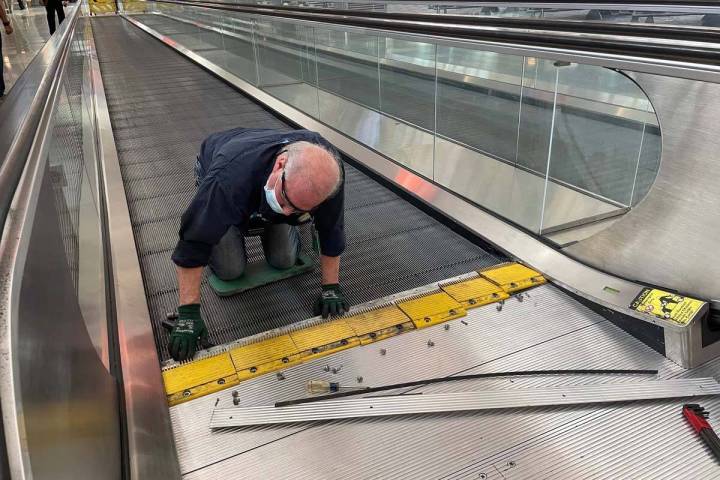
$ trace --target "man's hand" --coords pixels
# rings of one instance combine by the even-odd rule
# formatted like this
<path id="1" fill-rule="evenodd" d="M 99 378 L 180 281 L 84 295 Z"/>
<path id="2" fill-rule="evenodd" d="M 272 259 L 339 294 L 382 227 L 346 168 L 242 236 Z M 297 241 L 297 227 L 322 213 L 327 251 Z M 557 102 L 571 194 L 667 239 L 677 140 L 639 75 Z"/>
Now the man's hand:
<path id="1" fill-rule="evenodd" d="M 13 33 L 13 29 L 11 24 L 6 24 L 8 25 L 4 25 L 5 32 L 8 36 L 9 35 Z"/>
<path id="2" fill-rule="evenodd" d="M 349 304 L 342 292 L 339 284 L 330 284 L 326 285 L 322 285 L 322 294 L 316 301 L 314 307 L 314 315 L 322 315 L 323 318 L 327 318 L 331 315 L 341 315 L 349 310 Z"/>
<path id="3" fill-rule="evenodd" d="M 191 304 L 178 306 L 178 319 L 175 327 L 171 333 L 168 348 L 170 354 L 174 360 L 179 361 L 187 360 L 192 358 L 197 350 L 198 344 L 206 340 L 207 336 L 207 330 L 200 313 L 200 304 Z"/>

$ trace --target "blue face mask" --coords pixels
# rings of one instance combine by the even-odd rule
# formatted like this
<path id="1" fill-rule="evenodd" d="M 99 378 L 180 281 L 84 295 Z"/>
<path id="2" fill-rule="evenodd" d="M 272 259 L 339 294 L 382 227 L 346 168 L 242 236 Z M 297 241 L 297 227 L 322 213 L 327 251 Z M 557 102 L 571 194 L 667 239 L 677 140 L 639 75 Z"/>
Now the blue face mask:
<path id="1" fill-rule="evenodd" d="M 275 194 L 275 188 L 269 189 L 266 184 L 264 187 L 265 197 L 268 204 L 271 209 L 276 213 L 280 214 L 284 214 L 283 210 L 279 203 Z"/>

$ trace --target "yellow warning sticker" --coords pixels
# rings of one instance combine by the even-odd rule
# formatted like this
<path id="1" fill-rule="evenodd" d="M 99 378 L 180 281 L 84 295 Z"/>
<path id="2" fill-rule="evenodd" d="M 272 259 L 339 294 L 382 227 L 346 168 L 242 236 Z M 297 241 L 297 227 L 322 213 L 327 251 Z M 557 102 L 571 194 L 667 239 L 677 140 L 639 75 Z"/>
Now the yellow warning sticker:
<path id="1" fill-rule="evenodd" d="M 705 306 L 706 302 L 656 289 L 645 288 L 634 300 L 630 306 L 631 309 L 667 320 L 673 321 L 679 324 L 685 325 L 689 323 L 701 309 Z"/>

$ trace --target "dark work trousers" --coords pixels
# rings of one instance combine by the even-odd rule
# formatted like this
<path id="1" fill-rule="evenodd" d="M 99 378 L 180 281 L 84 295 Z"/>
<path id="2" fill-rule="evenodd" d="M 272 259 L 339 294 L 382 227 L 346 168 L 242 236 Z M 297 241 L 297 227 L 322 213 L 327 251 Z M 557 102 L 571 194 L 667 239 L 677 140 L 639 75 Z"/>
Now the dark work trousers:
<path id="1" fill-rule="evenodd" d="M 55 32 L 56 28 L 55 19 L 55 13 L 57 12 L 59 23 L 62 23 L 65 18 L 63 6 L 61 0 L 47 0 L 47 3 L 45 7 L 47 15 L 47 19 L 50 33 L 51 35 Z"/>

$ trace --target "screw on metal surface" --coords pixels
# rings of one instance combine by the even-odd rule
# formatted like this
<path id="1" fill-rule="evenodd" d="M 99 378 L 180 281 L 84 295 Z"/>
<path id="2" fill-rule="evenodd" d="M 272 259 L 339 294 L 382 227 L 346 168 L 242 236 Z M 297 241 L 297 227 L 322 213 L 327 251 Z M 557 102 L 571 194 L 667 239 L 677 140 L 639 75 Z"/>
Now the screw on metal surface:
<path id="1" fill-rule="evenodd" d="M 518 293 L 516 296 L 516 297 L 519 302 L 523 302 L 524 298 L 523 294 L 522 293 Z"/>
<path id="2" fill-rule="evenodd" d="M 427 323 L 431 321 L 431 318 L 429 317 L 424 317 L 424 321 Z"/>
<path id="3" fill-rule="evenodd" d="M 252 373 L 256 373 L 257 371 L 257 367 L 254 367 L 254 366 L 250 368 L 250 372 Z"/>
<path id="4" fill-rule="evenodd" d="M 240 402 L 239 393 L 238 391 L 233 391 L 232 393 L 233 403 L 235 406 L 239 405 Z"/>
<path id="5" fill-rule="evenodd" d="M 449 324 L 445 324 L 444 326 L 444 330 L 447 331 L 450 329 L 450 325 Z"/>
<path id="6" fill-rule="evenodd" d="M 498 302 L 497 307 L 496 307 L 498 312 L 502 311 L 503 306 L 504 304 L 504 300 L 500 300 L 502 301 Z"/>
<path id="7" fill-rule="evenodd" d="M 186 397 L 187 397 L 191 395 L 191 391 L 188 389 L 187 389 L 183 391 L 183 396 Z"/>
<path id="8" fill-rule="evenodd" d="M 225 379 L 223 378 L 219 378 L 217 382 L 220 386 L 221 385 L 225 384 Z"/>
<path id="9" fill-rule="evenodd" d="M 483 480 L 487 479 L 487 474 L 481 472 L 481 473 L 478 474 L 478 479 Z"/>
<path id="10" fill-rule="evenodd" d="M 477 302 L 477 300 L 473 299 L 469 299 L 468 302 L 471 305 L 475 305 Z"/>
<path id="11" fill-rule="evenodd" d="M 507 466 L 511 467 L 515 467 L 516 466 L 516 462 L 514 461 L 509 461 L 508 463 L 507 461 Z"/>
<path id="12" fill-rule="evenodd" d="M 432 340 L 428 340 L 427 342 L 427 346 L 430 347 L 436 346 L 435 345 L 435 344 Z"/>
<path id="13" fill-rule="evenodd" d="M 363 378 L 362 376 L 358 376 L 356 377 L 357 383 L 362 383 L 364 379 Z"/>
<path id="14" fill-rule="evenodd" d="M 282 358 L 282 363 L 287 363 L 289 362 L 289 358 L 285 357 Z"/>
<path id="15" fill-rule="evenodd" d="M 330 372 L 331 369 L 329 365 L 325 365 L 327 366 L 323 367 L 323 371 L 328 372 Z"/>
<path id="16" fill-rule="evenodd" d="M 381 348 L 380 351 L 379 350 L 381 356 L 385 356 L 387 352 L 387 350 L 383 348 Z"/>
<path id="17" fill-rule="evenodd" d="M 286 377 L 284 376 L 283 372 L 277 372 L 276 376 L 278 380 L 285 380 Z"/>

